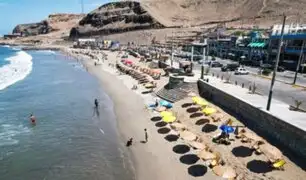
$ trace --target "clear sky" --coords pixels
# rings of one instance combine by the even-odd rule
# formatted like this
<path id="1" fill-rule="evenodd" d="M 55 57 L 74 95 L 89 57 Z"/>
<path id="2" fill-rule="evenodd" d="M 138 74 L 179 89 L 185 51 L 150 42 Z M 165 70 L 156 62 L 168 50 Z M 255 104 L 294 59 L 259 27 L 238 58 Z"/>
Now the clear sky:
<path id="1" fill-rule="evenodd" d="M 49 14 L 56 13 L 81 13 L 82 11 L 81 4 L 82 0 L 0 0 L 0 35 L 7 34 L 5 33 L 10 33 L 17 24 L 36 22 L 38 22 L 46 18 Z M 84 12 L 86 13 L 91 11 L 103 4 L 113 0 L 83 0 L 84 8 Z"/>

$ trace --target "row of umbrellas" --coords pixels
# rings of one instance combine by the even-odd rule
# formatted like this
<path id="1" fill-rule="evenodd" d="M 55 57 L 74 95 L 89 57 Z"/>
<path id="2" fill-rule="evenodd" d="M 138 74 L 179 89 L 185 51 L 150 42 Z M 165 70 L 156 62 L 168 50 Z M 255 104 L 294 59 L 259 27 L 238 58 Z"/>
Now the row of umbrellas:
<path id="1" fill-rule="evenodd" d="M 254 147 L 257 152 L 263 154 L 268 158 L 270 162 L 274 163 L 274 166 L 281 166 L 286 162 L 283 160 L 283 156 L 281 151 L 275 147 L 267 143 L 264 143 L 264 140 L 256 134 L 249 131 L 248 131 L 241 133 L 241 136 L 248 141 L 257 143 L 258 142 L 262 142 L 263 144 Z M 207 107 L 202 110 L 205 115 L 207 115 L 216 112 L 213 108 L 208 108 L 207 105 L 208 105 L 207 101 L 206 101 L 200 97 L 194 95 L 191 100 L 196 104 L 197 104 L 201 106 L 205 106 Z M 229 125 L 224 124 L 219 127 L 222 132 L 226 134 L 234 133 L 235 132 L 235 128 L 234 127 Z"/>

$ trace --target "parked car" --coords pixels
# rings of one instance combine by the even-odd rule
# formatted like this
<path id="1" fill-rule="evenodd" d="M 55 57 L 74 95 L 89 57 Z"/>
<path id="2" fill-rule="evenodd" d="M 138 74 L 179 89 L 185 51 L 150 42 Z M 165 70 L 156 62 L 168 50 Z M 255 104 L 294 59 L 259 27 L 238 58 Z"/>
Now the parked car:
<path id="1" fill-rule="evenodd" d="M 222 72 L 227 71 L 235 71 L 239 66 L 239 64 L 235 63 L 231 63 L 233 64 L 229 64 L 222 66 L 221 71 L 224 71 Z"/>
<path id="2" fill-rule="evenodd" d="M 121 56 L 122 59 L 127 59 L 128 57 L 128 55 L 124 54 L 126 55 Z"/>
<path id="3" fill-rule="evenodd" d="M 246 75 L 250 73 L 244 68 L 240 67 L 236 69 L 234 74 L 237 75 Z"/>
<path id="4" fill-rule="evenodd" d="M 214 61 L 213 61 L 208 64 L 212 67 L 222 67 L 223 66 L 220 62 Z"/>
<path id="5" fill-rule="evenodd" d="M 270 64 L 262 64 L 260 67 L 263 69 L 267 69 L 274 70 L 274 66 Z M 277 71 L 280 72 L 284 72 L 285 70 L 285 68 L 281 66 L 278 66 Z"/>

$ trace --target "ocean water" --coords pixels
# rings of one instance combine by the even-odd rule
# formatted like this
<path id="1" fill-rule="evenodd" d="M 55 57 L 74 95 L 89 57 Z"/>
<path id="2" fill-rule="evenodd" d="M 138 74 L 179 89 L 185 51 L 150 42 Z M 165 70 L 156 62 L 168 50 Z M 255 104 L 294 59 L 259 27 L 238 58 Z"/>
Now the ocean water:
<path id="1" fill-rule="evenodd" d="M 0 180 L 101 180 L 128 180 L 133 178 L 124 149 L 119 142 L 112 102 L 99 85 L 98 80 L 85 71 L 81 64 L 74 60 L 58 53 L 50 51 L 34 51 L 24 52 L 6 47 L 0 47 L 0 87 L 3 87 L 0 91 Z M 37 120 L 36 126 L 32 126 L 29 121 L 29 114 L 33 112 Z M 98 98 L 101 104 L 97 112 L 94 108 L 93 103 L 94 98 Z M 2 73 L 13 73 L 8 75 Z"/>

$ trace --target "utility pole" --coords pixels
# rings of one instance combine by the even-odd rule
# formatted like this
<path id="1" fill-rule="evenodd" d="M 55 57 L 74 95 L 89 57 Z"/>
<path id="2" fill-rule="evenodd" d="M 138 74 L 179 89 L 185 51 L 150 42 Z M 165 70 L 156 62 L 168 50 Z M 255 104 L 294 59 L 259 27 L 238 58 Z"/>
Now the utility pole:
<path id="1" fill-rule="evenodd" d="M 273 92 L 273 88 L 275 80 L 276 74 L 278 67 L 281 51 L 283 44 L 284 29 L 286 20 L 286 16 L 284 14 L 283 16 L 283 22 L 281 31 L 281 35 L 278 49 L 278 52 L 275 65 L 272 77 L 271 84 L 269 92 L 268 100 L 266 110 L 269 111 L 270 109 L 272 96 Z"/>
<path id="2" fill-rule="evenodd" d="M 172 32 L 172 36 L 171 39 L 172 37 L 171 44 L 171 67 L 173 67 L 173 37 L 174 39 L 173 34 L 173 30 Z"/>
<path id="3" fill-rule="evenodd" d="M 81 9 L 83 15 L 84 13 L 84 4 L 83 0 L 81 0 Z"/>
<path id="4" fill-rule="evenodd" d="M 203 56 L 201 68 L 201 77 L 199 78 L 204 79 L 204 67 L 205 57 L 205 53 L 206 49 L 207 48 L 203 47 Z M 206 57 L 207 57 L 207 56 L 206 55 Z"/>
<path id="5" fill-rule="evenodd" d="M 193 59 L 194 47 L 192 43 L 191 46 L 192 44 L 191 53 L 191 73 L 193 70 Z"/>
<path id="6" fill-rule="evenodd" d="M 305 40 L 303 40 L 303 41 L 300 53 L 299 58 L 297 65 L 295 74 L 293 82 L 293 84 L 296 84 L 297 77 L 299 69 L 300 69 L 301 62 L 303 58 L 304 47 L 305 45 Z"/>

